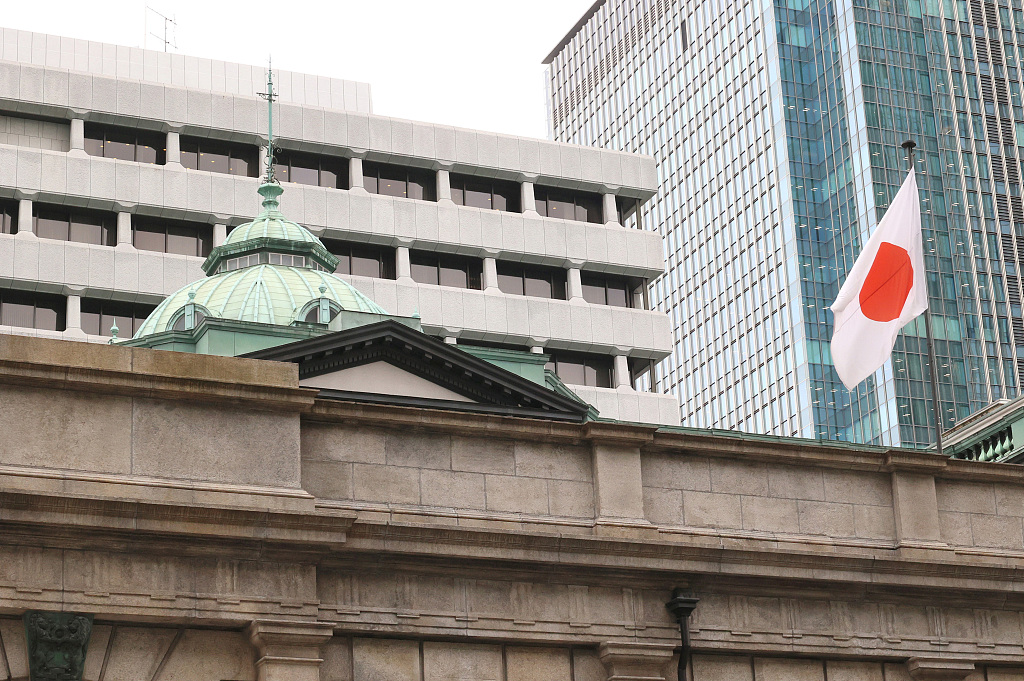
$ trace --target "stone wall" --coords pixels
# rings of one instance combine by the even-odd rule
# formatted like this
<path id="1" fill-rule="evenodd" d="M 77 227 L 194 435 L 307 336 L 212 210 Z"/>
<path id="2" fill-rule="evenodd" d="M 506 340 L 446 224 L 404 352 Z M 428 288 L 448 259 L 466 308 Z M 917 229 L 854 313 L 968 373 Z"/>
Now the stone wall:
<path id="1" fill-rule="evenodd" d="M 903 681 L 933 678 L 999 681 L 1019 677 L 1024 641 L 1024 600 L 1019 596 L 1024 467 L 951 460 L 928 453 L 599 422 L 583 424 L 323 399 L 301 387 L 291 364 L 0 336 L 0 582 L 0 681 L 26 678 L 23 615 L 28 610 L 81 612 L 96 617 L 85 679 L 134 678 L 208 681 L 518 679 L 589 681 L 674 678 L 680 627 L 665 606 L 677 588 L 700 599 L 688 625 L 695 681 Z"/>

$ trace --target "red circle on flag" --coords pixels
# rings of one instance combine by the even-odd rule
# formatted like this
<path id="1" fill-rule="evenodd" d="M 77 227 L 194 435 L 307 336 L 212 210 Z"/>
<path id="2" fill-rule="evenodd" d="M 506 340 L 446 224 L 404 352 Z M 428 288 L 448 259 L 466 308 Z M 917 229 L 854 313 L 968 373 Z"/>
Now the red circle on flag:
<path id="1" fill-rule="evenodd" d="M 859 298 L 862 313 L 872 321 L 887 322 L 898 318 L 913 287 L 913 268 L 909 254 L 906 249 L 888 242 L 882 242 L 860 291 Z"/>

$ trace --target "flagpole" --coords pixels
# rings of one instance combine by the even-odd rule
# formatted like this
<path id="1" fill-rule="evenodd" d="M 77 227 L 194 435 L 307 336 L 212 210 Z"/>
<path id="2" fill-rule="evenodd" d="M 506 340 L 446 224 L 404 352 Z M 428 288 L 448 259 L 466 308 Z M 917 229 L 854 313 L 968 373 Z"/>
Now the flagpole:
<path id="1" fill-rule="evenodd" d="M 943 451 L 942 440 L 942 420 L 939 396 L 937 364 L 933 341 L 930 306 L 930 302 L 924 313 L 926 330 L 926 339 L 930 368 L 931 397 L 934 416 L 934 423 L 936 447 L 936 453 L 941 455 Z M 915 172 L 914 161 L 914 150 L 917 144 L 911 140 L 907 140 L 901 146 L 906 150 L 908 163 L 910 172 Z"/>

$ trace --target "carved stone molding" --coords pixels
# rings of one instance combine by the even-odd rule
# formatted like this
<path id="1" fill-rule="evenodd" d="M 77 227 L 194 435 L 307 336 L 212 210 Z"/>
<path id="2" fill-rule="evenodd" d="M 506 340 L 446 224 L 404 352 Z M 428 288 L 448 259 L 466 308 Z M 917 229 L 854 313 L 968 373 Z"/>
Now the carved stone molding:
<path id="1" fill-rule="evenodd" d="M 87 648 L 92 629 L 93 615 L 63 612 L 27 611 L 24 616 L 31 681 L 81 681 L 84 667 Z"/>
<path id="2" fill-rule="evenodd" d="M 912 678 L 923 681 L 961 681 L 975 671 L 975 663 L 963 660 L 936 658 L 910 658 L 907 663 L 908 670 Z"/>
<path id="3" fill-rule="evenodd" d="M 322 661 L 319 646 L 332 638 L 333 628 L 329 623 L 313 622 L 299 622 L 272 620 L 254 620 L 248 630 L 250 640 L 259 653 L 256 664 L 259 681 L 319 681 L 319 668 Z"/>
<path id="4" fill-rule="evenodd" d="M 671 644 L 619 643 L 605 642 L 599 646 L 599 656 L 608 673 L 608 681 L 665 681 L 665 669 L 673 657 L 675 646 Z"/>

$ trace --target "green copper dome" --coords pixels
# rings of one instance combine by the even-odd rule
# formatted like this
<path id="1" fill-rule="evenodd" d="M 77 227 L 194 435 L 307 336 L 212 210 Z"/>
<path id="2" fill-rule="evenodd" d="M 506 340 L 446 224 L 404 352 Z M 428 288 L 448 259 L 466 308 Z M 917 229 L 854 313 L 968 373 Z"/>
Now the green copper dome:
<path id="1" fill-rule="evenodd" d="M 286 326 L 298 321 L 305 321 L 311 310 L 317 309 L 317 300 L 327 299 L 335 310 L 367 312 L 387 315 L 385 311 L 345 281 L 332 274 L 307 268 L 261 264 L 215 275 L 180 289 L 163 301 L 145 321 L 133 337 L 137 338 L 172 329 L 182 317 L 188 302 L 194 304 L 196 312 L 206 317 Z"/>
<path id="2" fill-rule="evenodd" d="M 162 302 L 138 329 L 135 339 L 167 331 L 191 329 L 204 318 L 287 326 L 297 322 L 324 323 L 341 311 L 388 315 L 385 311 L 349 284 L 332 273 L 338 265 L 337 257 L 329 253 L 317 237 L 299 224 L 286 220 L 278 209 L 278 198 L 283 190 L 275 182 L 266 182 L 258 189 L 263 198 L 261 213 L 252 221 L 236 228 L 221 246 L 215 247 L 203 265 L 207 278 L 181 288 Z"/>

